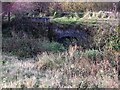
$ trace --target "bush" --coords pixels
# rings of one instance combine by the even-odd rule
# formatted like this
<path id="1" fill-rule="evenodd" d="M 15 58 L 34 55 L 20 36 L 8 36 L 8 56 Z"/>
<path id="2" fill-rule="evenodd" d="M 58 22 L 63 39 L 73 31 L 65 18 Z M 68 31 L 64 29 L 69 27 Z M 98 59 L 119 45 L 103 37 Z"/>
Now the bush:
<path id="1" fill-rule="evenodd" d="M 56 52 L 60 52 L 65 50 L 64 46 L 56 42 L 54 42 L 50 43 L 49 41 L 45 40 L 43 41 L 39 39 L 18 39 L 10 38 L 8 39 L 3 39 L 3 44 L 2 46 L 3 52 L 10 53 L 14 55 L 16 55 L 20 57 L 32 57 L 38 53 L 39 52 L 49 51 Z"/>
<path id="2" fill-rule="evenodd" d="M 44 45 L 44 49 L 45 47 L 48 51 L 57 52 L 65 51 L 65 47 L 63 45 L 56 42 L 51 42 L 53 43 L 46 43 L 48 44 Z"/>
<path id="3" fill-rule="evenodd" d="M 97 60 L 95 59 L 99 57 L 100 59 L 103 55 L 101 54 L 103 53 L 97 50 L 91 49 L 93 50 L 86 50 L 83 54 L 84 56 L 92 60 Z"/>
<path id="4" fill-rule="evenodd" d="M 110 38 L 109 47 L 116 51 L 120 51 L 120 41 L 118 36 L 113 36 L 111 37 Z"/>

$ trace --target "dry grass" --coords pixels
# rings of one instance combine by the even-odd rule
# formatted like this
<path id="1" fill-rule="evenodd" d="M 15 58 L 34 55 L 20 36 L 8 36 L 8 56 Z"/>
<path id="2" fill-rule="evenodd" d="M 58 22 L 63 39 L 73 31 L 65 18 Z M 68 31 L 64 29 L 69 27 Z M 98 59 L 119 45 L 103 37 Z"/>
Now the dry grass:
<path id="1" fill-rule="evenodd" d="M 14 57 L 3 55 L 3 59 L 1 62 L 1 67 L 0 71 L 2 72 L 0 76 L 1 81 L 0 82 L 0 87 L 3 88 L 16 88 L 25 87 L 30 88 L 34 87 L 45 88 L 52 87 L 57 88 L 55 87 L 66 88 L 118 88 L 118 82 L 119 84 L 118 77 L 118 73 L 116 68 L 117 62 L 113 60 L 114 61 L 112 61 L 104 56 L 103 60 L 99 60 L 102 58 L 97 58 L 95 61 L 91 59 L 86 56 L 86 58 L 83 54 L 86 52 L 78 51 L 77 51 L 76 47 L 70 47 L 68 51 L 60 53 L 50 53 L 45 52 L 41 54 L 38 54 L 36 58 L 34 59 L 30 59 L 22 61 Z"/>

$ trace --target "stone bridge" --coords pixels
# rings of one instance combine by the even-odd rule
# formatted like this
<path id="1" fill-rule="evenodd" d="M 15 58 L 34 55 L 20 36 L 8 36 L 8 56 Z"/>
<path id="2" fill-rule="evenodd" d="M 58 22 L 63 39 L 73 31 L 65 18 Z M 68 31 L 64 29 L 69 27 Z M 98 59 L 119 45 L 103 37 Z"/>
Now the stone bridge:
<path id="1" fill-rule="evenodd" d="M 52 26 L 51 22 L 52 18 L 46 17 L 24 17 L 22 22 L 23 23 L 21 24 L 26 26 L 33 30 L 32 28 L 33 28 L 37 29 L 37 33 L 36 31 L 32 31 L 34 34 L 35 32 L 35 35 L 39 34 L 39 30 L 41 32 L 42 29 L 43 33 L 40 34 L 44 35 L 42 34 L 47 33 L 48 35 L 48 37 L 50 41 L 54 40 L 58 42 L 63 43 L 66 45 L 72 43 L 83 44 L 84 47 L 89 47 L 91 41 L 91 37 L 88 33 L 90 32 L 88 31 L 86 32 L 85 28 L 84 30 L 85 27 L 78 29 L 72 29 L 70 28 L 66 30 L 63 30 L 59 28 L 57 28 L 53 26 Z M 100 19 L 100 18 L 96 20 L 98 24 L 99 23 L 111 23 L 111 25 L 116 24 L 118 24 L 118 19 Z M 91 22 L 91 19 L 89 18 L 83 18 L 85 22 L 88 21 L 86 22 Z M 29 32 L 30 32 L 30 30 L 26 31 Z M 37 23 L 37 25 L 35 24 L 33 23 Z M 19 22 L 21 22 L 20 20 Z M 24 26 L 20 26 L 22 27 Z M 49 31 L 46 31 L 47 30 Z"/>

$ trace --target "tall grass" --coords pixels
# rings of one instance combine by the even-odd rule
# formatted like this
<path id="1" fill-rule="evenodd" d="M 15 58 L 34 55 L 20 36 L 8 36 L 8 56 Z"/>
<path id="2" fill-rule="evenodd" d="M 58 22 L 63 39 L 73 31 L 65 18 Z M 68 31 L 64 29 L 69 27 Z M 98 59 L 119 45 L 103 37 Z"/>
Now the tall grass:
<path id="1" fill-rule="evenodd" d="M 50 52 L 50 51 L 55 53 L 64 51 L 66 50 L 63 45 L 56 42 L 54 42 L 50 43 L 48 40 L 36 39 L 27 39 L 23 38 L 25 39 L 13 38 L 3 38 L 3 42 L 2 47 L 3 53 L 8 53 L 12 55 L 17 55 L 19 57 L 32 57 L 36 55 L 37 55 L 37 53 L 48 51 L 46 52 Z"/>
<path id="2" fill-rule="evenodd" d="M 31 88 L 36 88 L 34 87 L 44 88 L 85 88 L 83 89 L 88 88 L 118 88 L 118 73 L 116 67 L 117 64 L 114 59 L 113 57 L 112 63 L 110 58 L 109 57 L 113 54 L 107 54 L 107 52 L 102 52 L 103 59 L 102 60 L 100 56 L 99 58 L 99 53 L 101 56 L 101 52 L 100 52 L 96 50 L 83 51 L 80 49 L 79 51 L 75 46 L 73 47 L 69 47 L 68 51 L 56 53 L 50 52 L 44 52 L 40 54 L 37 54 L 35 60 L 32 58 L 27 60 L 27 59 L 23 61 L 17 59 L 17 58 L 4 55 L 3 56 L 4 65 L 3 63 L 2 66 L 0 70 L 2 73 L 0 76 L 1 81 L 0 82 L 0 87 L 7 88 L 7 87 L 16 88 L 26 88 L 24 87 Z M 93 58 L 89 58 L 91 57 L 95 57 L 96 58 L 95 62 Z"/>
<path id="3" fill-rule="evenodd" d="M 65 88 L 85 88 L 83 89 L 90 88 L 118 88 L 119 84 L 118 76 L 118 72 L 119 54 L 120 56 L 119 49 L 119 38 L 117 33 L 118 33 L 114 27 L 111 30 L 109 25 L 102 25 L 96 33 L 92 32 L 95 34 L 94 39 L 94 43 L 97 48 L 98 49 L 92 49 L 86 50 L 81 47 L 77 46 L 71 46 L 71 44 L 67 50 L 63 45 L 62 45 L 56 42 L 51 43 L 47 40 L 35 39 L 17 39 L 13 38 L 5 39 L 3 37 L 2 51 L 3 49 L 3 57 L 0 63 L 1 65 L 0 72 L 0 87 L 3 88 L 11 87 L 12 88 L 27 88 L 25 87 L 32 88 L 38 87 L 41 88 L 58 88 L 56 87 Z M 57 20 L 57 22 L 65 24 L 77 23 L 79 20 L 76 18 L 70 18 L 65 17 L 61 18 L 56 18 L 55 23 Z M 8 54 L 12 54 L 9 57 Z M 25 57 L 26 58 L 21 58 L 21 57 Z"/>

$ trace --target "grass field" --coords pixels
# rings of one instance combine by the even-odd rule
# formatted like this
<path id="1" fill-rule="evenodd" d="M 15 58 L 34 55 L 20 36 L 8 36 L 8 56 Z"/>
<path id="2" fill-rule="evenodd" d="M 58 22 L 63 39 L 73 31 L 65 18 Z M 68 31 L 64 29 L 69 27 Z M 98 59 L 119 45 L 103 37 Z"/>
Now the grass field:
<path id="1" fill-rule="evenodd" d="M 102 23 L 100 24 L 95 21 L 97 20 L 92 18 L 90 22 L 85 22 L 90 30 L 86 34 L 90 32 L 93 40 L 92 39 L 92 44 L 91 46 L 96 48 L 88 49 L 84 49 L 83 47 L 74 45 L 74 46 L 70 45 L 70 46 L 66 48 L 61 44 L 55 41 L 49 42 L 48 38 L 41 38 L 33 39 L 23 38 L 21 39 L 17 37 L 18 38 L 4 38 L 3 36 L 2 43 L 2 58 L 0 61 L 0 73 L 0 85 L 0 89 L 5 88 L 59 88 L 85 88 L 83 89 L 90 88 L 96 88 L 94 89 L 103 88 L 118 88 L 120 84 L 119 81 L 118 77 L 119 64 L 118 66 L 119 60 L 120 52 L 120 42 L 119 37 L 120 25 L 119 27 L 112 24 L 111 25 L 107 23 Z M 70 28 L 69 26 L 81 25 L 81 21 L 83 24 L 83 19 L 81 18 L 73 17 L 63 17 L 59 18 L 54 18 L 53 21 L 54 24 L 63 25 L 63 28 Z M 97 24 L 99 26 L 93 30 L 93 28 L 89 28 L 89 26 L 93 26 Z"/>
<path id="2" fill-rule="evenodd" d="M 64 47 L 54 42 L 52 43 L 36 40 L 27 40 L 27 45 L 26 44 L 22 45 L 22 43 L 26 40 L 20 40 L 15 44 L 15 40 L 11 39 L 7 39 L 9 42 L 9 48 L 4 48 L 9 51 L 8 52 L 9 54 L 7 54 L 3 52 L 2 59 L 0 63 L 1 66 L 0 71 L 1 72 L 0 77 L 0 87 L 3 88 L 31 88 L 39 87 L 40 88 L 58 88 L 56 87 L 65 88 L 118 88 L 119 83 L 118 78 L 117 66 L 117 62 L 116 58 L 114 54 L 110 52 L 100 51 L 92 49 L 93 50 L 83 50 L 80 46 L 79 48 L 74 46 L 75 47 L 70 46 L 68 50 L 63 48 Z M 22 47 L 29 48 L 30 42 L 34 43 L 30 45 L 34 47 L 32 45 L 35 45 L 33 50 L 38 49 L 38 45 L 40 50 L 44 49 L 43 50 L 42 52 L 38 52 L 36 56 L 29 58 L 18 58 L 18 56 L 22 54 L 27 55 L 31 49 L 27 49 L 21 50 L 24 49 L 19 47 Z M 12 50 L 14 54 L 10 55 L 10 50 L 11 52 Z M 36 42 L 38 43 L 36 45 L 35 41 Z M 6 46 L 4 42 L 3 47 L 4 45 Z M 14 43 L 16 46 L 13 46 Z M 29 50 L 27 51 L 24 50 Z M 59 50 L 64 50 L 62 51 Z"/>

